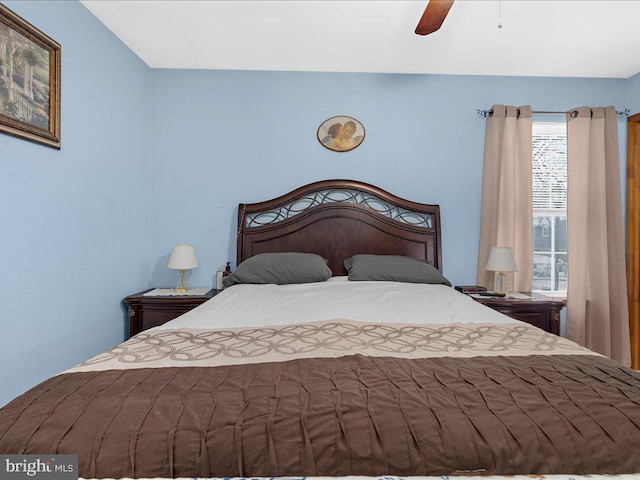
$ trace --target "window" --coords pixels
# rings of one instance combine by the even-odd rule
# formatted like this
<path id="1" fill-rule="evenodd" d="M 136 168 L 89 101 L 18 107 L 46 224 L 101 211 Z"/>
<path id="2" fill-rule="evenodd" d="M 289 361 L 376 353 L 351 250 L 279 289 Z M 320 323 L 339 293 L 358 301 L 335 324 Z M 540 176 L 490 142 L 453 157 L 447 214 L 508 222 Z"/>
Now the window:
<path id="1" fill-rule="evenodd" d="M 533 153 L 532 163 L 533 167 L 533 269 L 532 290 L 552 294 L 566 295 L 567 285 L 567 263 L 566 218 L 567 206 L 566 123 L 534 123 L 532 143 Z"/>

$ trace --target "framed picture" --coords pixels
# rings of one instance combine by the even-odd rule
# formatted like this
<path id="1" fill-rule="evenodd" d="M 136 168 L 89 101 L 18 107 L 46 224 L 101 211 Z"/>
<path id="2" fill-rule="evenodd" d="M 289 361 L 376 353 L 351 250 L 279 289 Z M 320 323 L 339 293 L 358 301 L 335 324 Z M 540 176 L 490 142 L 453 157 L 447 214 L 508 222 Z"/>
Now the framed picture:
<path id="1" fill-rule="evenodd" d="M 59 44 L 0 3 L 0 132 L 60 149 L 60 58 L 61 48 Z"/>
<path id="2" fill-rule="evenodd" d="M 351 117 L 345 116 L 334 116 L 324 121 L 319 127 L 317 133 L 317 137 L 320 143 L 328 149 L 337 152 L 346 152 L 357 148 L 363 141 L 365 137 L 365 130 L 362 124 L 357 120 Z"/>

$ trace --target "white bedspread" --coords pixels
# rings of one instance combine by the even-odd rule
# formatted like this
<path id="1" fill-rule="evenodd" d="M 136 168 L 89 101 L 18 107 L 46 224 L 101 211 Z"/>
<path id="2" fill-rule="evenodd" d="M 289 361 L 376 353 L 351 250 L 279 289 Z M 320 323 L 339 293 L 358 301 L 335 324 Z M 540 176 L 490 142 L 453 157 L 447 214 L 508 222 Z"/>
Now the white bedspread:
<path id="1" fill-rule="evenodd" d="M 389 282 L 349 282 L 346 277 L 338 277 L 326 282 L 291 285 L 234 285 L 197 308 L 163 325 L 141 332 L 127 341 L 65 372 L 195 366 L 204 367 L 285 361 L 304 358 L 334 358 L 350 355 L 403 358 L 469 357 L 507 355 L 513 356 L 544 355 L 594 355 L 590 351 L 572 342 L 501 314 L 446 286 Z"/>
<path id="2" fill-rule="evenodd" d="M 339 318 L 372 323 L 398 323 L 437 324 L 460 323 L 520 323 L 515 320 L 478 303 L 469 297 L 448 286 L 389 282 L 348 281 L 347 277 L 334 277 L 325 282 L 290 285 L 235 285 L 226 289 L 204 304 L 156 329 L 269 326 L 328 320 Z"/>

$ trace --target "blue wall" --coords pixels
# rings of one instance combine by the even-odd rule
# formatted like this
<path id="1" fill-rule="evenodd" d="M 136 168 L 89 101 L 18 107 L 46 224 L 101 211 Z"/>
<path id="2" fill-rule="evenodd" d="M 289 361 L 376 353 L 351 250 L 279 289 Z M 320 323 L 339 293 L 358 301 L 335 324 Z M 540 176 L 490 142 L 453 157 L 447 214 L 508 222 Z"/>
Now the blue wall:
<path id="1" fill-rule="evenodd" d="M 632 114 L 640 113 L 640 73 L 639 73 L 627 79 L 628 102 L 627 106 L 630 110 Z"/>
<path id="2" fill-rule="evenodd" d="M 0 405 L 47 377 L 72 366 L 92 355 L 122 341 L 125 329 L 125 316 L 120 303 L 124 296 L 148 284 L 147 240 L 148 230 L 148 86 L 149 68 L 78 2 L 8 1 L 5 5 L 62 44 L 61 112 L 62 146 L 61 151 L 0 134 L 0 224 L 2 228 L 0 255 L 0 327 L 1 331 L 0 368 Z"/>
<path id="3" fill-rule="evenodd" d="M 475 282 L 484 123 L 475 113 L 496 103 L 531 104 L 538 110 L 562 110 L 581 105 L 640 106 L 640 80 L 632 79 L 632 89 L 625 80 L 221 71 L 151 70 L 78 2 L 9 1 L 4 3 L 62 44 L 62 151 L 58 151 L 0 134 L 0 223 L 3 227 L 0 260 L 0 322 L 3 348 L 0 352 L 0 405 L 39 381 L 123 340 L 127 318 L 120 302 L 124 296 L 150 286 L 173 286 L 176 275 L 165 267 L 173 243 L 194 243 L 202 267 L 192 273 L 191 286 L 212 286 L 215 267 L 235 258 L 236 204 L 264 200 L 316 180 L 341 177 L 366 181 L 415 201 L 441 203 L 443 220 L 444 272 L 455 283 Z M 367 138 L 356 151 L 338 154 L 322 148 L 314 136 L 320 122 L 338 113 L 354 116 L 366 125 Z"/>
<path id="4" fill-rule="evenodd" d="M 331 178 L 346 178 L 366 181 L 411 200 L 442 205 L 444 274 L 455 284 L 474 283 L 477 259 L 484 133 L 484 121 L 477 116 L 476 109 L 489 109 L 493 103 L 530 104 L 537 110 L 563 110 L 582 105 L 625 107 L 627 96 L 625 79 L 593 79 L 367 74 L 167 70 L 152 70 L 150 82 L 150 123 L 152 171 L 152 189 L 150 258 L 152 271 L 150 285 L 174 286 L 175 273 L 165 269 L 167 258 L 173 243 L 193 243 L 201 265 L 191 273 L 191 286 L 212 286 L 215 269 L 227 260 L 235 261 L 236 204 L 273 198 L 306 183 Z M 315 138 L 317 126 L 327 118 L 341 113 L 355 117 L 365 125 L 367 135 L 362 145 L 349 153 L 334 153 L 322 147 Z M 624 118 L 620 121 L 621 145 L 624 145 Z M 563 115 L 537 119 L 564 121 Z"/>

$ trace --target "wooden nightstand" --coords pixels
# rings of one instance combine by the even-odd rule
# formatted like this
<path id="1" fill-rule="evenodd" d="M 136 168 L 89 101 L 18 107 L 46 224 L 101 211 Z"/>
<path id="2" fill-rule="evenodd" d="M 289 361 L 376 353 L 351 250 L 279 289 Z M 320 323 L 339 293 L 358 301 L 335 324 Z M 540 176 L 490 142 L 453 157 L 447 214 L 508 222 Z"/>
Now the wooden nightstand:
<path id="1" fill-rule="evenodd" d="M 523 321 L 540 328 L 553 334 L 560 335 L 560 312 L 564 306 L 564 301 L 555 299 L 538 293 L 521 292 L 533 298 L 529 299 L 520 299 L 492 297 L 472 297 L 476 301 L 513 318 Z"/>
<path id="2" fill-rule="evenodd" d="M 149 328 L 163 324 L 189 311 L 210 299 L 218 293 L 218 290 L 212 289 L 204 295 L 164 296 L 145 296 L 144 293 L 154 289 L 149 289 L 127 297 L 123 301 L 128 306 L 129 324 L 129 337 Z"/>

